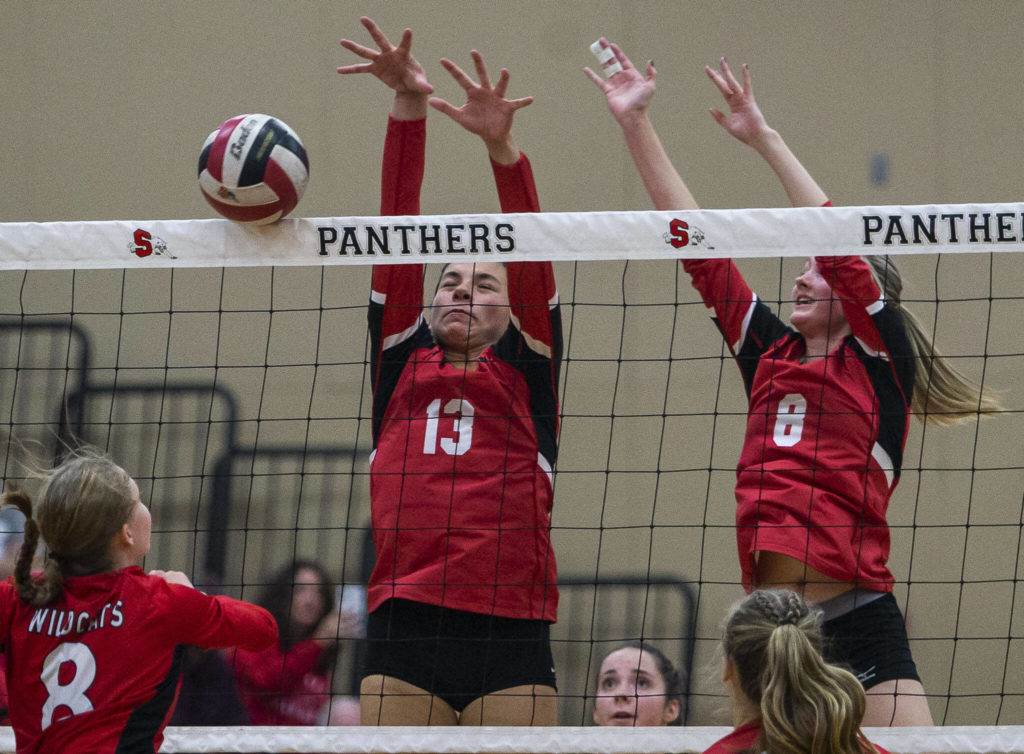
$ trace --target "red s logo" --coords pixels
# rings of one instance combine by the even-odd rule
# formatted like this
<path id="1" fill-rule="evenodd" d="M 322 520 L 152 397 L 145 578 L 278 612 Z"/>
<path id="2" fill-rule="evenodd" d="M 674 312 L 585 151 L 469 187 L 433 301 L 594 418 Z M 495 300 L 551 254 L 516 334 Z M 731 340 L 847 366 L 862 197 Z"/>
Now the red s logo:
<path id="1" fill-rule="evenodd" d="M 153 252 L 152 237 L 150 233 L 142 229 L 137 229 L 134 233 L 134 238 L 135 246 L 130 250 L 140 258 L 150 256 Z"/>
<path id="2" fill-rule="evenodd" d="M 688 245 L 690 239 L 688 223 L 682 220 L 674 219 L 670 223 L 670 236 L 668 240 L 669 244 L 674 248 L 678 249 Z"/>

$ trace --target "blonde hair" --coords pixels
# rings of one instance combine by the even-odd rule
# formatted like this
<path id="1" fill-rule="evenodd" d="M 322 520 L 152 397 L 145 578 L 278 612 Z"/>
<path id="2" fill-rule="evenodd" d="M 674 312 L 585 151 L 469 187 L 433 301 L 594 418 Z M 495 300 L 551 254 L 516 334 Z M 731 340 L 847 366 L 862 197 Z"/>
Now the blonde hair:
<path id="1" fill-rule="evenodd" d="M 817 610 L 813 612 L 796 593 L 786 590 L 756 590 L 734 607 L 727 620 L 723 638 L 723 650 L 735 670 L 742 692 L 760 707 L 762 718 L 762 734 L 754 749 L 772 754 L 863 754 L 876 751 L 859 730 L 866 704 L 865 692 L 856 677 L 847 670 L 828 663 L 821 657 L 822 637 Z"/>
<path id="2" fill-rule="evenodd" d="M 914 385 L 911 406 L 913 412 L 922 423 L 940 426 L 948 426 L 979 415 L 998 412 L 1003 408 L 996 397 L 976 384 L 952 366 L 948 360 L 935 347 L 930 337 L 920 322 L 901 302 L 902 279 L 898 269 L 888 256 L 872 255 L 865 258 L 871 268 L 874 279 L 884 294 L 886 306 L 895 309 L 902 318 L 915 360 Z"/>
<path id="3" fill-rule="evenodd" d="M 34 506 L 30 497 L 18 488 L 8 488 L 3 497 L 3 504 L 16 506 L 25 516 L 25 533 L 14 574 L 15 585 L 22 600 L 33 605 L 46 605 L 60 597 L 64 578 L 111 570 L 110 546 L 112 538 L 131 517 L 135 506 L 131 492 L 131 480 L 126 472 L 106 457 L 90 451 L 78 451 L 44 476 L 38 505 Z M 32 576 L 31 564 L 40 536 L 50 550 L 41 579 Z"/>

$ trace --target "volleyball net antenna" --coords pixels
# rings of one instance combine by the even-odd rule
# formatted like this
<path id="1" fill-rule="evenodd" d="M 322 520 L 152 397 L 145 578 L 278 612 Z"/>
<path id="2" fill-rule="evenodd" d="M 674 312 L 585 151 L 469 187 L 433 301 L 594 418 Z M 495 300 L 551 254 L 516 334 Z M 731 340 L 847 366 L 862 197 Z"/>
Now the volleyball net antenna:
<path id="1" fill-rule="evenodd" d="M 368 473 L 371 427 L 366 311 L 371 265 L 468 261 L 554 261 L 563 320 L 560 444 L 551 527 L 563 594 L 552 638 L 557 668 L 560 728 L 488 730 L 169 728 L 163 751 L 370 751 L 650 752 L 703 750 L 729 723 L 717 664 L 721 619 L 742 593 L 736 553 L 733 486 L 748 412 L 740 374 L 678 259 L 730 256 L 761 299 L 788 321 L 794 280 L 809 255 L 890 254 L 904 277 L 903 301 L 958 370 L 1000 398 L 1002 410 L 983 419 L 940 428 L 912 422 L 901 477 L 890 504 L 891 568 L 936 728 L 880 731 L 872 739 L 891 751 L 1024 751 L 1024 576 L 1024 390 L 1024 204 L 961 205 L 293 219 L 254 229 L 219 220 L 0 224 L 0 410 L 5 480 L 35 490 L 27 468 L 50 463 L 81 441 L 105 450 L 135 478 L 153 517 L 153 541 L 145 567 L 183 569 L 202 587 L 257 602 L 271 573 L 299 558 L 320 561 L 336 581 L 339 600 L 359 605 L 372 561 Z M 654 642 L 687 673 L 683 728 L 616 731 L 591 726 L 598 665 L 608 649 L 635 638 Z M 344 640 L 331 690 L 339 698 L 358 693 L 359 637 Z M 440 268 L 430 265 L 427 289 Z"/>

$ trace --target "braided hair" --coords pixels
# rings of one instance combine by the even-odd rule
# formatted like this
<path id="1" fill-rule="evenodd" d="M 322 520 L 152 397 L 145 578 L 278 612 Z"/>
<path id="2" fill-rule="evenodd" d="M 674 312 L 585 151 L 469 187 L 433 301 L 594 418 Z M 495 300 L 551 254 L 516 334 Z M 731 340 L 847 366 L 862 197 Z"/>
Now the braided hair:
<path id="1" fill-rule="evenodd" d="M 853 674 L 824 660 L 821 653 L 823 644 L 819 611 L 812 611 L 799 595 L 789 590 L 756 590 L 735 607 L 727 620 L 723 640 L 724 653 L 734 667 L 742 692 L 761 708 L 762 732 L 755 750 L 778 754 L 863 754 L 876 751 L 859 730 L 866 704 L 864 689 Z"/>
<path id="2" fill-rule="evenodd" d="M 109 459 L 93 452 L 80 450 L 45 475 L 35 511 L 31 498 L 22 490 L 9 486 L 3 496 L 3 504 L 17 507 L 25 517 L 24 538 L 15 567 L 14 580 L 20 598 L 28 604 L 39 606 L 50 604 L 61 596 L 64 577 L 86 575 L 110 570 L 113 566 L 110 554 L 110 544 L 113 537 L 130 518 L 135 508 L 129 475 Z M 51 551 L 40 577 L 32 576 L 31 565 L 41 537 Z"/>

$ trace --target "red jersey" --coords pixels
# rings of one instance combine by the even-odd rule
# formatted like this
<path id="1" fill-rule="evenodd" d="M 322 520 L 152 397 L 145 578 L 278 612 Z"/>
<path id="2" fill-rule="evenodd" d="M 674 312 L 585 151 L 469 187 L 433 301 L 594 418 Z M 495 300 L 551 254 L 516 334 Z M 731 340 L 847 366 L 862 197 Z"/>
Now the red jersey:
<path id="1" fill-rule="evenodd" d="M 801 335 L 781 321 L 749 288 L 731 260 L 684 260 L 684 266 L 715 319 L 740 368 L 749 399 L 745 439 L 737 470 L 737 541 L 745 588 L 755 588 L 754 553 L 761 550 L 786 554 L 835 579 L 882 591 L 891 591 L 894 579 L 887 566 L 890 544 L 886 515 L 889 498 L 899 479 L 914 382 L 914 357 L 900 314 L 886 306 L 866 262 L 859 257 L 817 257 L 816 265 L 841 302 L 852 333 L 827 357 L 801 364 L 806 347 Z"/>
<path id="2" fill-rule="evenodd" d="M 329 675 L 317 672 L 317 665 L 324 651 L 323 647 L 313 639 L 296 644 L 285 653 L 278 643 L 262 651 L 237 650 L 234 654 L 233 664 L 241 701 L 246 708 L 252 725 L 320 725 L 322 714 L 330 698 L 331 682 Z"/>
<path id="3" fill-rule="evenodd" d="M 498 342 L 484 351 L 475 370 L 457 369 L 445 363 L 422 314 L 424 273 L 421 265 L 374 266 L 369 318 L 374 400 L 374 449 L 371 458 L 371 506 L 377 559 L 368 588 L 368 608 L 372 611 L 387 599 L 395 597 L 462 610 L 517 618 L 555 620 L 557 608 L 555 560 L 549 536 L 558 424 L 557 379 L 561 353 L 561 324 L 552 266 L 548 263 L 507 263 L 511 325 Z M 390 121 L 385 149 L 381 214 L 417 214 L 423 169 L 425 121 Z M 514 166 L 492 164 L 503 212 L 539 211 L 530 164 L 524 154 Z M 501 261 L 488 254 L 480 260 Z"/>
<path id="4" fill-rule="evenodd" d="M 132 567 L 116 571 L 65 579 L 62 596 L 50 605 L 39 607 L 28 605 L 18 597 L 12 578 L 0 585 L 0 641 L 7 656 L 8 681 L 18 691 L 10 697 L 10 714 L 19 754 L 30 752 L 153 752 L 159 747 L 176 698 L 180 675 L 177 646 L 186 643 L 209 648 L 238 645 L 257 650 L 277 640 L 277 625 L 269 613 L 261 608 L 223 596 L 208 596 L 195 589 L 167 583 L 163 578 L 145 574 L 140 567 Z"/>
<path id="5" fill-rule="evenodd" d="M 704 754 L 741 754 L 745 752 L 755 752 L 760 750 L 754 748 L 757 743 L 762 731 L 761 721 L 757 720 L 737 728 L 705 750 Z M 876 745 L 873 745 L 879 754 L 890 754 L 886 750 Z"/>

